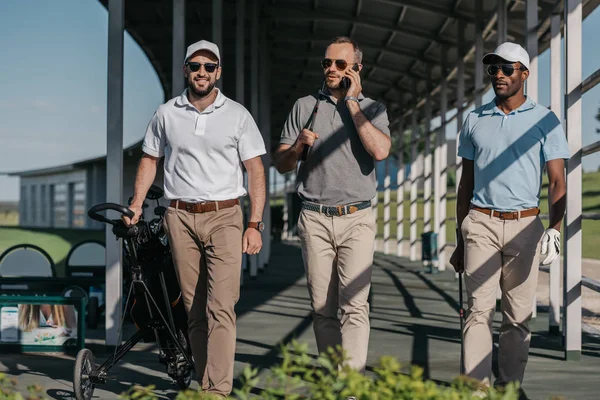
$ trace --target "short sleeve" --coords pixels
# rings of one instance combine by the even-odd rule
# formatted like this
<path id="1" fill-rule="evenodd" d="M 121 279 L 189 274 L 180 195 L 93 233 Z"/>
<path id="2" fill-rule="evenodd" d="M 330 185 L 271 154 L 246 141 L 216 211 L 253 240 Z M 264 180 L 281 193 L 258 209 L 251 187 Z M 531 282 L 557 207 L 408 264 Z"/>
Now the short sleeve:
<path id="1" fill-rule="evenodd" d="M 384 105 L 380 103 L 375 103 L 378 105 L 370 121 L 373 126 L 388 136 L 390 136 L 390 122 L 388 117 L 387 110 Z"/>
<path id="2" fill-rule="evenodd" d="M 296 101 L 291 110 L 283 126 L 282 132 L 280 138 L 280 144 L 294 145 L 294 144 L 302 129 L 302 125 L 300 123 L 301 114 L 300 111 L 300 105 L 299 101 Z"/>
<path id="3" fill-rule="evenodd" d="M 551 111 L 544 119 L 548 121 L 545 127 L 545 139 L 543 145 L 543 153 L 546 162 L 555 159 L 570 159 L 570 154 L 567 141 L 566 136 L 561 123 L 554 113 Z"/>
<path id="4" fill-rule="evenodd" d="M 240 124 L 240 134 L 238 142 L 238 151 L 241 161 L 245 161 L 252 158 L 265 154 L 266 152 L 264 140 L 258 127 L 251 115 L 246 111 L 242 117 Z"/>
<path id="5" fill-rule="evenodd" d="M 470 114 L 468 114 L 463 126 L 459 135 L 458 152 L 458 156 L 469 160 L 474 160 L 475 156 L 475 147 L 472 140 L 470 125 Z"/>
<path id="6" fill-rule="evenodd" d="M 164 150 L 166 143 L 166 136 L 164 128 L 164 123 L 160 114 L 157 110 L 148 124 L 144 139 L 143 141 L 142 150 L 147 154 L 154 157 L 164 157 Z"/>

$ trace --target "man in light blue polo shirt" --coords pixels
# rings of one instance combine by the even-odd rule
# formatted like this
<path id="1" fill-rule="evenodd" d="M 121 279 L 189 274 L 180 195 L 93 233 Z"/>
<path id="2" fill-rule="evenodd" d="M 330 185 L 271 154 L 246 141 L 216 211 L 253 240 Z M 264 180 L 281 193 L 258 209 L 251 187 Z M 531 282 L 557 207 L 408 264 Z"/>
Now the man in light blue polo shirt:
<path id="1" fill-rule="evenodd" d="M 521 384 L 528 357 L 530 337 L 529 321 L 537 284 L 540 247 L 544 265 L 549 265 L 558 257 L 560 250 L 560 228 L 566 207 L 564 161 L 570 155 L 561 123 L 553 112 L 524 95 L 524 84 L 529 75 L 529 54 L 520 46 L 508 41 L 483 58 L 496 96 L 493 101 L 471 112 L 467 117 L 459 138 L 458 155 L 463 158 L 463 170 L 457 198 L 458 245 L 450 260 L 457 272 L 463 272 L 468 299 L 468 307 L 463 332 L 464 348 L 463 353 L 465 374 L 489 384 L 492 372 L 492 324 L 496 301 L 496 291 L 499 283 L 502 291 L 502 321 L 499 340 L 499 372 L 495 385 L 502 386 L 515 381 Z M 545 230 L 539 215 L 540 194 L 544 168 L 549 177 L 548 200 L 550 215 L 549 227 Z"/>

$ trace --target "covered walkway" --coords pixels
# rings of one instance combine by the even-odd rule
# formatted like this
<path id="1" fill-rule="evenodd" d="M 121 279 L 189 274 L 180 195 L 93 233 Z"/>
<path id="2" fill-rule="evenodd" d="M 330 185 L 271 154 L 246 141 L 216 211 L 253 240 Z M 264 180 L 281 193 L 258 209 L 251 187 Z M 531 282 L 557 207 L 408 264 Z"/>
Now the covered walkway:
<path id="1" fill-rule="evenodd" d="M 373 279 L 370 350 L 368 360 L 369 369 L 375 366 L 380 356 L 389 355 L 396 357 L 403 365 L 416 364 L 424 368 L 426 377 L 442 384 L 449 383 L 459 372 L 460 339 L 457 286 L 453 274 L 447 271 L 438 275 L 423 274 L 420 264 L 401 258 L 377 253 Z M 299 247 L 295 241 L 274 245 L 270 266 L 255 280 L 249 281 L 244 285 L 238 307 L 238 333 L 235 370 L 236 384 L 244 367 L 250 365 L 263 369 L 262 375 L 279 361 L 278 344 L 296 338 L 309 344 L 309 353 L 316 357 L 316 345 L 313 334 L 309 302 Z M 561 395 L 568 399 L 595 399 L 600 389 L 598 374 L 600 368 L 600 338 L 590 337 L 585 340 L 580 363 L 564 362 L 559 337 L 547 335 L 548 313 L 540 312 L 534 324 L 530 360 L 527 368 L 523 387 L 528 399 L 548 400 L 554 395 Z M 13 355 L 0 355 L 0 369 L 17 378 L 21 387 L 36 383 L 41 385 L 50 398 L 64 400 L 72 397 L 73 360 L 70 356 L 42 355 L 20 355 L 17 362 Z M 114 399 L 133 384 L 156 385 L 156 393 L 163 398 L 175 399 L 175 389 L 157 361 L 156 349 L 151 345 L 139 344 L 110 373 L 118 379 L 96 388 L 95 398 Z M 88 333 L 87 346 L 93 350 L 99 361 L 105 360 L 103 332 L 101 328 Z M 499 326 L 498 314 L 495 327 Z"/>

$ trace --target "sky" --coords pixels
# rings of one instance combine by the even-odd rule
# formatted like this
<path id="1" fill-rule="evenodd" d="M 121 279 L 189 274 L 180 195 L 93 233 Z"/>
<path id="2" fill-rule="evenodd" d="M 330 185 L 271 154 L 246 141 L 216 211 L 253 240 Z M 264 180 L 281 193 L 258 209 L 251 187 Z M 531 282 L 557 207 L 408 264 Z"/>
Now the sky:
<path id="1" fill-rule="evenodd" d="M 106 154 L 107 10 L 96 0 L 0 0 L 0 143 L 0 201 L 16 201 L 19 195 L 18 179 L 1 175 L 5 172 L 51 167 Z M 137 44 L 125 32 L 124 55 L 124 147 L 142 139 L 149 120 L 156 109 L 163 101 L 163 93 L 156 74 L 146 57 Z M 600 68 L 600 53 L 594 43 L 600 35 L 600 9 L 596 9 L 583 23 L 583 78 Z M 600 126 L 595 117 L 600 106 L 600 85 L 583 96 L 583 145 L 600 140 L 600 135 L 595 132 Z M 549 50 L 540 56 L 539 69 L 539 103 L 550 106 L 549 86 L 550 78 Z M 583 159 L 584 171 L 596 171 L 600 166 L 600 153 Z M 456 124 L 449 124 L 447 131 L 449 137 L 455 136 Z M 483 101 L 490 101 L 494 94 L 488 91 Z"/>

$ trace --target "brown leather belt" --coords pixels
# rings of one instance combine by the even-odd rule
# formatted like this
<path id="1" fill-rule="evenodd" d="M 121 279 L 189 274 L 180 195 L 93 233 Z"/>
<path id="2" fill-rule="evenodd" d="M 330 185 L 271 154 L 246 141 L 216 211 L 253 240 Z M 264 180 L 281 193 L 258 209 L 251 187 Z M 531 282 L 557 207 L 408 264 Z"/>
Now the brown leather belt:
<path id="1" fill-rule="evenodd" d="M 494 211 L 490 209 L 484 208 L 475 207 L 471 207 L 472 209 L 483 213 L 487 215 L 491 215 L 498 218 L 505 220 L 512 220 L 520 218 L 535 216 L 540 213 L 540 208 L 534 208 L 518 211 L 512 211 L 506 212 Z"/>
<path id="2" fill-rule="evenodd" d="M 215 211 L 232 207 L 239 204 L 239 199 L 229 199 L 231 200 L 215 201 L 196 203 L 192 203 L 179 200 L 173 200 L 170 202 L 170 206 L 176 208 L 184 210 L 191 213 L 203 213 L 208 212 Z"/>

